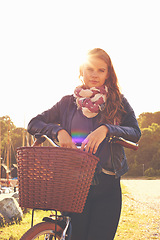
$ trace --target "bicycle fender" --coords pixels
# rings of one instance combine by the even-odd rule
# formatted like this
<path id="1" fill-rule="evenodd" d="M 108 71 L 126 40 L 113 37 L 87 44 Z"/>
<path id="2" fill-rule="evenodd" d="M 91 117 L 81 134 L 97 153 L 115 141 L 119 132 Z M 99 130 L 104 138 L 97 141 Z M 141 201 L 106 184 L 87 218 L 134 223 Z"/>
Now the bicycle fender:
<path id="1" fill-rule="evenodd" d="M 42 221 L 54 223 L 58 225 L 63 229 L 64 229 L 66 225 L 65 221 L 61 220 L 56 220 L 51 217 L 44 217 Z"/>

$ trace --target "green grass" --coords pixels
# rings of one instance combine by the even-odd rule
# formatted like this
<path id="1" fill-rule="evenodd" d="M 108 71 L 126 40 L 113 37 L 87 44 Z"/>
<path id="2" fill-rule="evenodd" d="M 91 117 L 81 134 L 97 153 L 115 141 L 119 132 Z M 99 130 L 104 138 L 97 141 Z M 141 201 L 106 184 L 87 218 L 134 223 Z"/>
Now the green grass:
<path id="1" fill-rule="evenodd" d="M 3 227 L 0 228 L 0 239 L 3 240 L 19 240 L 22 235 L 31 227 L 32 211 L 28 211 L 30 212 L 25 213 L 23 217 L 23 220 L 17 223 L 18 224 L 14 223 L 11 225 L 7 225 L 7 224 Z M 34 225 L 42 221 L 43 217 L 45 216 L 49 216 L 51 212 L 50 211 L 46 211 L 36 210 L 34 214 Z"/>
<path id="2" fill-rule="evenodd" d="M 159 230 L 160 226 L 159 227 L 160 222 L 159 220 L 155 218 L 154 212 L 149 210 L 145 211 L 141 205 L 137 204 L 135 200 L 128 197 L 129 195 L 127 187 L 123 186 L 122 187 L 123 199 L 122 212 L 115 240 L 145 240 L 160 239 L 160 234 Z M 10 226 L 5 225 L 5 226 L 0 228 L 0 239 L 3 240 L 19 240 L 22 235 L 30 228 L 31 224 L 31 211 L 25 214 L 24 215 L 23 220 L 20 222 L 16 224 L 8 225 Z M 44 216 L 49 216 L 50 212 L 42 211 L 35 211 L 34 224 L 41 222 Z"/>

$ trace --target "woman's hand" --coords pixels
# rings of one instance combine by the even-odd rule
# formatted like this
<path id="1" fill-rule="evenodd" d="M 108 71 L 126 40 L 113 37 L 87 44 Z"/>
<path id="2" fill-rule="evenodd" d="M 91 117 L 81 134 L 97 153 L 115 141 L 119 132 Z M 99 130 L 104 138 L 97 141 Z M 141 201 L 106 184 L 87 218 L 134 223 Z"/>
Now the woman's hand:
<path id="1" fill-rule="evenodd" d="M 101 142 L 105 139 L 108 132 L 108 128 L 104 125 L 101 126 L 89 134 L 82 143 L 81 148 L 81 150 L 84 150 L 91 153 L 95 154 Z"/>
<path id="2" fill-rule="evenodd" d="M 71 136 L 70 136 L 66 130 L 63 129 L 59 131 L 57 137 L 61 147 L 72 148 L 77 149 L 77 148 L 76 146 L 72 140 Z"/>

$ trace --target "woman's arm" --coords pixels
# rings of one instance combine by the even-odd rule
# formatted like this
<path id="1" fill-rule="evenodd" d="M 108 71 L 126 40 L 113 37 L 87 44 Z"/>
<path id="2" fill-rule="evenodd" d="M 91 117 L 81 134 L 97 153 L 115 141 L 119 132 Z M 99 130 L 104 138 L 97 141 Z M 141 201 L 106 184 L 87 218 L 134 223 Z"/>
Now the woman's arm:
<path id="1" fill-rule="evenodd" d="M 81 148 L 83 150 L 88 151 L 86 152 L 96 153 L 97 150 L 102 141 L 107 137 L 113 137 L 111 136 L 121 137 L 127 140 L 134 142 L 138 142 L 139 138 L 140 140 L 141 133 L 138 123 L 133 110 L 125 98 L 124 97 L 123 101 L 125 113 L 122 119 L 121 125 L 118 125 L 104 124 L 97 128 L 95 131 L 91 132 L 83 142 Z"/>
<path id="2" fill-rule="evenodd" d="M 56 104 L 50 109 L 38 115 L 30 121 L 28 125 L 28 129 L 27 129 L 30 134 L 34 135 L 38 133 L 42 135 L 47 135 L 49 138 L 58 140 L 61 147 L 74 148 L 76 148 L 76 146 L 72 141 L 72 139 L 68 132 L 62 127 L 62 119 L 63 117 L 65 121 L 64 113 L 66 110 L 68 106 L 70 101 L 72 101 L 72 97 L 68 96 L 65 96 Z"/>
<path id="3" fill-rule="evenodd" d="M 106 124 L 106 125 L 108 129 L 108 136 L 112 136 L 121 137 L 127 140 L 135 142 L 138 142 L 141 136 L 141 131 L 138 125 L 138 123 L 134 112 L 132 108 L 126 99 L 127 98 L 123 98 L 123 103 L 124 109 L 126 112 L 122 118 L 121 124 L 120 125 L 116 125 Z"/>
<path id="4" fill-rule="evenodd" d="M 40 114 L 35 117 L 29 122 L 27 130 L 30 134 L 34 135 L 37 133 L 44 135 L 46 135 L 50 138 L 56 138 L 57 136 L 58 131 L 62 129 L 63 128 L 59 125 L 60 123 L 60 102 L 59 102 L 56 104 L 50 109 Z"/>

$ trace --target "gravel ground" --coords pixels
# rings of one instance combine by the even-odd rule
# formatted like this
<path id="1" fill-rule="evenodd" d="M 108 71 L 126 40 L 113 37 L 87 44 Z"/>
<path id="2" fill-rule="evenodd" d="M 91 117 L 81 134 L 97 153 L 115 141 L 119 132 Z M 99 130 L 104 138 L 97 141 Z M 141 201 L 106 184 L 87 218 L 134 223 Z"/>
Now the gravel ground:
<path id="1" fill-rule="evenodd" d="M 147 206 L 147 207 L 156 211 L 160 211 L 160 180 L 121 180 L 122 183 L 127 187 L 130 194 L 131 194 L 130 198 L 131 197 L 136 201 L 142 204 L 143 205 Z"/>
<path id="2" fill-rule="evenodd" d="M 137 212 L 137 214 L 141 214 L 146 217 L 145 218 L 143 222 L 143 219 L 141 225 L 143 230 L 140 230 L 143 236 L 139 239 L 158 239 L 160 240 L 160 180 L 130 180 L 122 179 L 121 182 L 123 185 L 127 187 L 127 194 L 125 194 L 126 199 L 125 202 L 128 206 L 132 206 Z"/>

